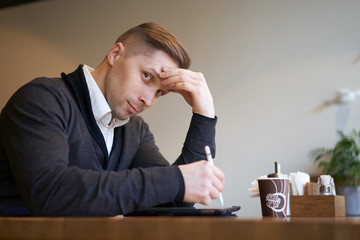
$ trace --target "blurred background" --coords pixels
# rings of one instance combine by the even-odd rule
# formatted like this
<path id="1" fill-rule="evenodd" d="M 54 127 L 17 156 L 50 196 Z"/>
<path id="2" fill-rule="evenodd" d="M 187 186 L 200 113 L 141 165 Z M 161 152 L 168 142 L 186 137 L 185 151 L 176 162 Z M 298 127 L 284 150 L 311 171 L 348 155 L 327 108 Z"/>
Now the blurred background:
<path id="1" fill-rule="evenodd" d="M 342 130 L 347 133 L 354 129 L 360 130 L 360 97 L 344 103 L 336 102 L 337 91 L 344 88 L 353 91 L 360 89 L 360 33 L 358 25 L 360 21 L 360 0 L 314 0 L 310 1 L 278 0 L 184 0 L 180 1 L 166 0 L 128 0 L 46 0 L 0 8 L 0 108 L 2 109 L 11 95 L 22 85 L 36 77 L 43 76 L 54 77 L 63 72 L 72 72 L 80 63 L 96 67 L 103 59 L 119 35 L 128 29 L 144 22 L 157 22 L 168 28 L 180 38 L 191 54 L 193 62 L 191 69 L 203 73 L 213 94 L 218 119 L 217 132 L 217 148 L 215 162 L 226 174 L 226 184 L 223 193 L 225 206 L 240 205 L 242 209 L 238 216 L 261 216 L 259 198 L 253 198 L 249 189 L 252 181 L 258 177 L 274 171 L 274 161 L 279 161 L 284 173 L 301 171 L 314 175 L 321 173 L 310 159 L 309 152 L 316 147 L 333 147 L 337 139 L 336 130 Z M 179 155 L 192 113 L 190 108 L 181 97 L 170 93 L 142 115 L 148 123 L 164 156 L 172 163 Z M 219 206 L 218 202 L 214 200 L 211 206 Z"/>

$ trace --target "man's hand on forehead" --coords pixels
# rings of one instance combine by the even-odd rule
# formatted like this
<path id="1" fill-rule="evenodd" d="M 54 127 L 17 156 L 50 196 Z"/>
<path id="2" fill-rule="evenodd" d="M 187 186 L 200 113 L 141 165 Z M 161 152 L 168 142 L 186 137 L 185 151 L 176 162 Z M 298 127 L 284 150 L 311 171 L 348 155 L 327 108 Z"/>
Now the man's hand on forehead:
<path id="1" fill-rule="evenodd" d="M 169 76 L 170 78 L 170 76 L 169 72 L 166 72 L 171 70 L 175 68 L 170 67 L 163 67 L 161 71 L 158 75 L 161 80 L 162 84 L 168 86 L 168 90 L 169 92 L 173 92 L 173 89 L 175 85 L 175 83 L 173 84 L 166 84 L 166 81 Z"/>
<path id="2" fill-rule="evenodd" d="M 186 69 L 177 68 L 163 67 L 161 73 L 160 71 L 159 76 L 162 80 L 161 83 L 165 86 L 167 86 L 169 90 L 182 95 L 187 102 L 192 108 L 194 113 L 197 113 L 211 118 L 215 117 L 215 113 L 212 96 L 209 89 L 203 74 L 198 72 L 194 72 L 190 70 Z"/>

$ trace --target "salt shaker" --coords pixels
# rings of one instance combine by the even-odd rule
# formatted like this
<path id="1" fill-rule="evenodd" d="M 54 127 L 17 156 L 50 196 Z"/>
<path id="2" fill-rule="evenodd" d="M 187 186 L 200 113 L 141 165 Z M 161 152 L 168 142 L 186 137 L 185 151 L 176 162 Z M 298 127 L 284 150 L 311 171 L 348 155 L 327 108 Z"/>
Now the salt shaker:
<path id="1" fill-rule="evenodd" d="M 318 179 L 319 189 L 320 195 L 336 195 L 335 186 L 333 178 L 329 175 L 321 175 Z"/>

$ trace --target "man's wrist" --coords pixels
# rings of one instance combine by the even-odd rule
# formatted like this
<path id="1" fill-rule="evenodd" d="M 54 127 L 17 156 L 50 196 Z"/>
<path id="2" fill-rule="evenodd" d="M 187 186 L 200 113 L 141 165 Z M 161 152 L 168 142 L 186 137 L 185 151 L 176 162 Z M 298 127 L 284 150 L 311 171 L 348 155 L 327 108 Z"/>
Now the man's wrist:
<path id="1" fill-rule="evenodd" d="M 214 108 L 210 109 L 211 108 L 204 110 L 199 110 L 193 109 L 193 113 L 195 113 L 209 118 L 213 118 L 217 115 L 215 115 L 215 110 Z"/>
<path id="2" fill-rule="evenodd" d="M 209 116 L 199 113 L 193 112 L 193 115 L 197 115 L 205 118 L 212 119 L 217 119 L 216 115 L 214 114 L 213 116 Z"/>

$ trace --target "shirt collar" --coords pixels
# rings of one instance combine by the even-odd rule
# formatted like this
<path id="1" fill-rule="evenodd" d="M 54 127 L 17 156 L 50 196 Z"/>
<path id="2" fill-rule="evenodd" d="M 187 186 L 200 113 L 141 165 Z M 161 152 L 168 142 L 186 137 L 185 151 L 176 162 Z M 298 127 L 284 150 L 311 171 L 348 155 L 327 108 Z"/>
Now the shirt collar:
<path id="1" fill-rule="evenodd" d="M 107 127 L 111 127 L 112 128 L 124 125 L 125 124 L 129 121 L 129 118 L 125 120 L 117 119 L 118 118 L 113 118 L 110 107 L 107 102 L 104 96 L 96 82 L 92 76 L 91 73 L 94 69 L 84 64 L 83 68 L 84 74 L 89 91 L 90 98 L 92 109 L 95 119 L 98 124 L 101 124 Z"/>

